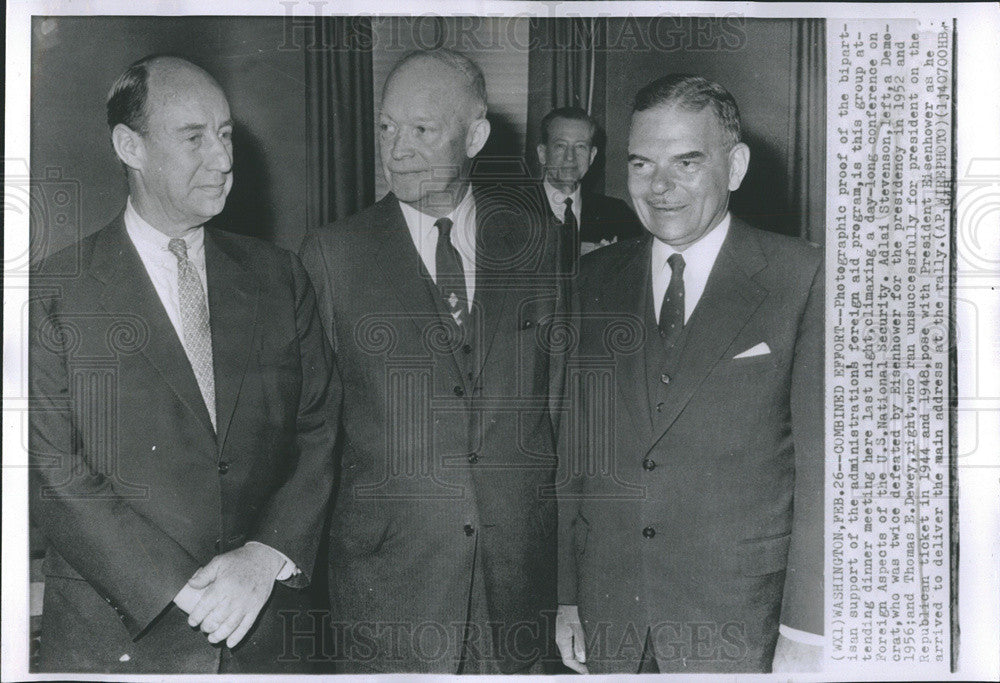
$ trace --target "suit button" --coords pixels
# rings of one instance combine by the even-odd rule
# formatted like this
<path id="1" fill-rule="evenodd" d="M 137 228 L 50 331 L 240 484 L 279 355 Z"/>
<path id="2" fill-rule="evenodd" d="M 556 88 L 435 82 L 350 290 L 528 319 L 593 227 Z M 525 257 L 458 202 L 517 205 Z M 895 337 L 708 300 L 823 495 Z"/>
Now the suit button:
<path id="1" fill-rule="evenodd" d="M 646 538 L 653 538 L 656 533 L 655 529 L 652 527 L 647 527 L 642 530 L 642 535 Z"/>
<path id="2" fill-rule="evenodd" d="M 456 396 L 460 397 L 464 395 L 464 391 L 462 387 L 457 385 L 453 388 L 453 392 Z"/>
<path id="3" fill-rule="evenodd" d="M 664 407 L 664 402 L 658 402 L 656 405 L 656 410 L 658 413 L 662 411 Z"/>
<path id="4" fill-rule="evenodd" d="M 530 320 L 524 320 L 522 324 L 522 329 L 528 329 L 532 327 L 534 323 Z"/>
<path id="5" fill-rule="evenodd" d="M 642 463 L 643 468 L 648 471 L 655 469 L 656 465 L 655 461 L 651 459 L 645 458 Z"/>
<path id="6" fill-rule="evenodd" d="M 463 344 L 462 349 L 463 353 L 467 354 L 471 354 L 472 350 L 472 349 L 471 345 L 467 344 Z"/>
<path id="7" fill-rule="evenodd" d="M 666 373 L 662 373 L 660 377 L 661 382 L 664 384 L 669 384 L 670 380 L 670 377 Z"/>
<path id="8" fill-rule="evenodd" d="M 466 524 L 465 526 L 464 524 L 464 531 L 467 536 L 472 536 L 475 532 L 475 531 L 474 527 L 470 524 Z"/>
<path id="9" fill-rule="evenodd" d="M 477 463 L 479 459 L 477 454 L 474 453 L 470 455 L 469 454 L 468 461 L 470 464 L 475 464 Z"/>
<path id="10" fill-rule="evenodd" d="M 222 540 L 217 538 L 214 542 L 215 551 L 219 554 L 222 550 Z"/>
<path id="11" fill-rule="evenodd" d="M 229 469 L 229 463 L 225 461 L 220 461 L 218 464 L 218 470 L 220 474 L 226 474 Z"/>

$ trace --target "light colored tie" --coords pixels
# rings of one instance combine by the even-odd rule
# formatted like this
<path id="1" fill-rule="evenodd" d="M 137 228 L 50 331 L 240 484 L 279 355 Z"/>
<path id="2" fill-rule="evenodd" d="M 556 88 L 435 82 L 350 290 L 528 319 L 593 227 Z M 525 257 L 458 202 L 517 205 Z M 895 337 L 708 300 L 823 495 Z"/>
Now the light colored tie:
<path id="1" fill-rule="evenodd" d="M 181 237 L 169 240 L 168 249 L 178 258 L 178 284 L 180 315 L 183 334 L 184 347 L 210 416 L 213 428 L 216 427 L 215 393 L 210 324 L 206 297 L 197 269 L 187 256 L 187 244 Z"/>

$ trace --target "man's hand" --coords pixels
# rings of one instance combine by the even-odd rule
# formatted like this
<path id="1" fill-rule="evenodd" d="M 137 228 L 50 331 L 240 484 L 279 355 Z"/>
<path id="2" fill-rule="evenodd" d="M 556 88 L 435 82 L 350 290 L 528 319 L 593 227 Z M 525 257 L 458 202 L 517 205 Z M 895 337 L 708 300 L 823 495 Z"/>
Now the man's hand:
<path id="1" fill-rule="evenodd" d="M 212 644 L 225 640 L 228 647 L 233 647 L 241 641 L 255 621 L 259 612 L 269 598 L 276 577 L 284 564 L 284 559 L 278 552 L 267 546 L 259 544 L 249 544 L 240 548 L 215 557 L 205 566 L 196 571 L 186 585 L 191 588 L 202 592 L 200 599 L 190 612 L 188 622 L 193 627 L 200 627 Z"/>
<path id="2" fill-rule="evenodd" d="M 585 664 L 586 660 L 584 634 L 576 605 L 559 605 L 556 617 L 555 640 L 564 664 L 579 673 L 586 674 L 588 670 Z"/>
<path id="3" fill-rule="evenodd" d="M 772 668 L 772 673 L 803 672 L 817 672 L 821 670 L 823 647 L 802 643 L 788 638 L 783 635 L 779 635 L 773 659 Z"/>

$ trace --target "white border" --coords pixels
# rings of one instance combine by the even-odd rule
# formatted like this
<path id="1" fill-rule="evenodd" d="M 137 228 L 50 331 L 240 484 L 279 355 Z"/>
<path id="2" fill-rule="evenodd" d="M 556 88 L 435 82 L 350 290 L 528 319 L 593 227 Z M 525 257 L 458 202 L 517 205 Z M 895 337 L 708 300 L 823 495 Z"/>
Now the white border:
<path id="1" fill-rule="evenodd" d="M 995 4 L 743 3 L 699 2 L 501 2 L 445 0 L 397 0 L 390 5 L 366 0 L 328 1 L 320 7 L 324 14 L 381 14 L 591 16 L 632 14 L 636 16 L 741 14 L 747 17 L 912 18 L 931 20 L 957 16 L 957 126 L 958 225 L 962 225 L 962 179 L 974 159 L 992 160 L 1000 168 L 1000 11 Z M 978 329 L 979 339 L 960 335 L 959 356 L 977 358 L 979 374 L 972 378 L 967 365 L 959 367 L 959 420 L 964 408 L 981 410 L 978 431 L 973 436 L 960 429 L 959 451 L 972 438 L 979 446 L 959 469 L 960 549 L 960 654 L 957 680 L 1000 680 L 1000 380 L 997 360 L 1000 355 L 1000 276 L 971 278 L 959 273 L 957 287 L 977 315 L 976 321 L 959 311 L 958 329 Z M 28 592 L 26 458 L 23 435 L 25 400 L 17 398 L 26 384 L 24 341 L 20 335 L 20 316 L 28 297 L 23 279 L 9 279 L 5 272 L 4 285 L 3 544 L 2 665 L 0 675 L 4 680 L 52 680 L 60 677 L 27 674 Z M 232 14 L 313 16 L 317 9 L 307 0 L 289 5 L 290 0 L 199 0 L 195 2 L 103 0 L 13 0 L 7 3 L 5 133 L 7 159 L 29 159 L 30 16 L 35 15 L 227 15 Z M 5 182 L 5 263 L 28 248 L 28 218 L 8 208 Z M 981 228 L 980 239 L 1000 241 L 998 225 Z M 163 676 L 115 676 L 115 680 L 167 680 Z M 898 678 L 888 665 L 880 674 L 887 679 Z M 219 680 L 218 676 L 201 676 L 183 680 Z M 800 679 L 830 680 L 830 673 Z M 77 676 L 81 680 L 102 680 L 103 676 Z M 15 166 L 7 164 L 8 177 L 14 175 Z"/>

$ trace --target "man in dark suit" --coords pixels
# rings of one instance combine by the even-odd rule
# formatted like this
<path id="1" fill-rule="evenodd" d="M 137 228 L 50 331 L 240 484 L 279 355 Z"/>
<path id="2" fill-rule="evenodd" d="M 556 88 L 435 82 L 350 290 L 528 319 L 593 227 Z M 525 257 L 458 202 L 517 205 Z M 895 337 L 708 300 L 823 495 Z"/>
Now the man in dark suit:
<path id="1" fill-rule="evenodd" d="M 557 640 L 566 665 L 595 672 L 760 672 L 816 666 L 821 650 L 823 622 L 823 335 L 824 287 L 822 251 L 805 242 L 752 228 L 728 213 L 728 194 L 739 188 L 750 160 L 735 101 L 723 87 L 695 76 L 667 76 L 643 88 L 635 98 L 629 144 L 629 190 L 639 216 L 650 235 L 602 249 L 584 260 L 579 280 L 580 344 L 568 385 L 576 400 L 560 449 L 565 467 L 560 476 L 560 611 Z"/>
<path id="2" fill-rule="evenodd" d="M 307 236 L 300 255 L 317 288 L 321 317 L 333 343 L 344 388 L 340 482 L 331 519 L 330 578 L 331 613 L 340 671 L 503 673 L 537 671 L 555 608 L 555 504 L 539 495 L 542 486 L 552 486 L 555 470 L 554 431 L 548 409 L 548 382 L 560 366 L 548 340 L 560 301 L 552 233 L 510 187 L 469 187 L 469 164 L 489 137 L 485 83 L 480 69 L 463 54 L 438 50 L 412 53 L 398 62 L 386 81 L 379 114 L 381 159 L 391 193 L 368 209 Z"/>
<path id="3" fill-rule="evenodd" d="M 584 189 L 581 184 L 598 152 L 594 139 L 597 127 L 593 118 L 579 107 L 563 107 L 551 110 L 541 121 L 541 141 L 536 149 L 543 173 L 541 205 L 550 211 L 564 241 L 573 247 L 572 259 L 567 253 L 565 267 L 576 273 L 575 261 L 576 251 L 583 254 L 616 241 L 641 235 L 643 230 L 635 214 L 622 200 Z"/>
<path id="4" fill-rule="evenodd" d="M 128 175 L 129 197 L 122 215 L 81 242 L 46 259 L 34 274 L 30 340 L 30 393 L 31 517 L 48 542 L 39 668 L 53 672 L 194 673 L 301 670 L 305 658 L 282 652 L 287 618 L 304 606 L 333 477 L 334 415 L 339 398 L 329 346 L 322 332 L 311 286 L 297 257 L 261 241 L 204 227 L 222 209 L 232 183 L 232 124 L 227 100 L 215 80 L 200 68 L 180 58 L 152 56 L 135 63 L 114 83 L 107 106 L 113 146 Z"/>

